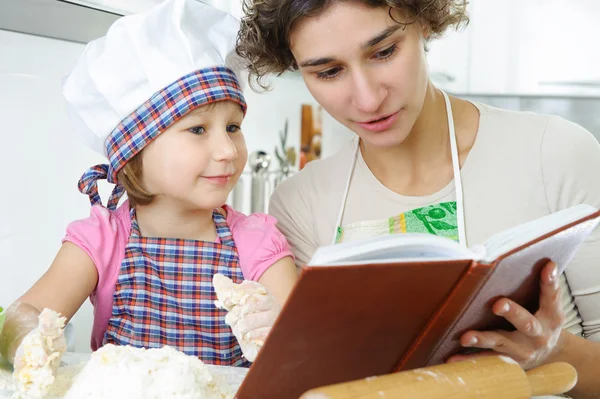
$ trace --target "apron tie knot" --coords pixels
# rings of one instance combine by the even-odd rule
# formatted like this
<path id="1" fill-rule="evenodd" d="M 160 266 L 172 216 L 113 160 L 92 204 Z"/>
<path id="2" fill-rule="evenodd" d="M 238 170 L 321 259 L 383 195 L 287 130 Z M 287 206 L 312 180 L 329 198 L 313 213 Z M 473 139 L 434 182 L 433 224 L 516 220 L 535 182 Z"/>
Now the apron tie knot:
<path id="1" fill-rule="evenodd" d="M 115 210 L 118 204 L 120 199 L 125 191 L 123 187 L 110 179 L 109 169 L 109 165 L 105 164 L 100 164 L 91 168 L 84 173 L 78 183 L 78 187 L 80 192 L 89 196 L 90 202 L 92 206 L 97 205 L 102 205 L 102 201 L 99 194 L 98 187 L 98 180 L 106 180 L 110 183 L 116 184 L 107 203 L 107 208 L 111 210 Z"/>

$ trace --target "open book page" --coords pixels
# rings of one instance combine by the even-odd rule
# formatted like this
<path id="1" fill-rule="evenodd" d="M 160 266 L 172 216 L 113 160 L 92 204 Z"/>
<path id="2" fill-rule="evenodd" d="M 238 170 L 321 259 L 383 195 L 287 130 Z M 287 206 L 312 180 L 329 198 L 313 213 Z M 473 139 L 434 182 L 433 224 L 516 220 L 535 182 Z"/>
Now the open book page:
<path id="1" fill-rule="evenodd" d="M 380 236 L 318 248 L 307 266 L 324 266 L 347 265 L 371 263 L 386 263 L 435 260 L 466 259 L 475 259 L 479 257 L 477 253 L 448 238 L 427 234 L 400 234 Z"/>
<path id="2" fill-rule="evenodd" d="M 560 228 L 597 213 L 599 211 L 594 207 L 589 205 L 581 204 L 543 217 L 517 226 L 494 235 L 484 242 L 485 253 L 480 262 L 487 263 L 491 263 L 501 256 L 534 240 Z"/>
<path id="3" fill-rule="evenodd" d="M 599 211 L 590 205 L 578 205 L 567 209 L 512 228 L 499 233 L 489 238 L 483 245 L 466 248 L 460 244 L 448 238 L 427 234 L 401 234 L 380 236 L 333 245 L 318 248 L 307 266 L 325 266 L 358 265 L 368 263 L 393 263 L 418 261 L 472 259 L 485 263 L 491 263 L 499 257 L 536 239 L 546 234 L 594 214 Z"/>

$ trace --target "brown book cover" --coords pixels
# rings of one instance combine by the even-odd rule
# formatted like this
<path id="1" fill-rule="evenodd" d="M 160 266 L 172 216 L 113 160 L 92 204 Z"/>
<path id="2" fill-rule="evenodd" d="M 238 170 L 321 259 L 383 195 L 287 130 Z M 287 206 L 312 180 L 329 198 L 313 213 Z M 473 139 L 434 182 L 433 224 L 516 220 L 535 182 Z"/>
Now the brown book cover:
<path id="1" fill-rule="evenodd" d="M 235 398 L 246 399 L 297 398 L 309 389 L 443 362 L 447 356 L 462 351 L 457 338 L 468 329 L 491 329 L 503 326 L 502 319 L 491 314 L 490 305 L 499 297 L 506 296 L 533 310 L 539 293 L 539 271 L 547 259 L 553 259 L 562 271 L 585 239 L 598 224 L 600 213 L 596 210 L 584 217 L 549 232 L 515 248 L 490 261 L 463 259 L 371 263 L 331 266 L 308 266 L 303 269 L 299 279 L 258 356 L 237 393 Z"/>
<path id="2" fill-rule="evenodd" d="M 513 329 L 504 319 L 491 313 L 493 303 L 502 297 L 507 297 L 520 304 L 533 313 L 537 310 L 538 304 L 541 268 L 551 259 L 556 263 L 561 274 L 583 241 L 595 227 L 600 213 L 597 213 L 553 231 L 505 254 L 490 264 L 473 262 L 464 278 L 454 288 L 452 293 L 421 333 L 419 339 L 413 343 L 413 347 L 407 352 L 396 369 L 397 371 L 432 365 L 441 363 L 450 356 L 463 350 L 459 342 L 460 336 L 469 330 Z"/>

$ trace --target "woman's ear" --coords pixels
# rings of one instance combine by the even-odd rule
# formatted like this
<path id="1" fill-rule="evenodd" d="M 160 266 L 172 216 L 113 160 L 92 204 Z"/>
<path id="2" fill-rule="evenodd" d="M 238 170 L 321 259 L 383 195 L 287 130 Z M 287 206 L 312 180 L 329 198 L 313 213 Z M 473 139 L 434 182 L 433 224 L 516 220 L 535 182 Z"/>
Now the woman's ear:
<path id="1" fill-rule="evenodd" d="M 431 30 L 429 26 L 426 24 L 421 24 L 421 32 L 424 39 L 427 40 L 429 39 L 431 34 Z"/>

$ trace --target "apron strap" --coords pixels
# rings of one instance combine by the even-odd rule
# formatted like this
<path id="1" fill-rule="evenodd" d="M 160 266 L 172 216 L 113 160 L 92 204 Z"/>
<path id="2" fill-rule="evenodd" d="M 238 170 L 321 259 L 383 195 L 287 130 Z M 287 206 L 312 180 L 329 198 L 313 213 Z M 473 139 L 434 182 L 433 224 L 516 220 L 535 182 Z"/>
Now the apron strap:
<path id="1" fill-rule="evenodd" d="M 350 171 L 348 175 L 343 195 L 337 217 L 332 239 L 332 245 L 336 244 L 337 242 L 338 231 L 341 227 L 344 213 L 349 192 L 351 181 L 353 176 L 357 161 L 359 148 L 360 148 L 360 140 L 357 136 L 353 140 L 353 152 L 351 166 Z"/>
<path id="2" fill-rule="evenodd" d="M 109 175 L 109 165 L 105 164 L 101 164 L 93 167 L 84 173 L 78 183 L 78 187 L 80 192 L 89 196 L 90 202 L 92 206 L 97 205 L 102 205 L 102 201 L 99 194 L 98 187 L 98 180 L 107 180 L 112 183 L 108 177 Z M 117 183 L 114 188 L 108 202 L 107 208 L 111 210 L 115 210 L 118 204 L 120 199 L 125 191 L 123 187 Z"/>
<path id="3" fill-rule="evenodd" d="M 448 122 L 453 170 L 457 210 L 457 222 L 459 243 L 466 247 L 468 246 L 466 236 L 463 190 L 459 156 L 457 146 L 457 142 L 453 117 L 453 113 L 450 101 L 448 96 L 443 90 L 442 93 L 445 100 Z"/>
<path id="4" fill-rule="evenodd" d="M 233 239 L 233 236 L 230 230 L 225 217 L 216 209 L 213 212 L 213 220 L 215 224 L 217 234 L 221 243 L 222 244 L 230 246 L 235 247 L 235 243 Z"/>

